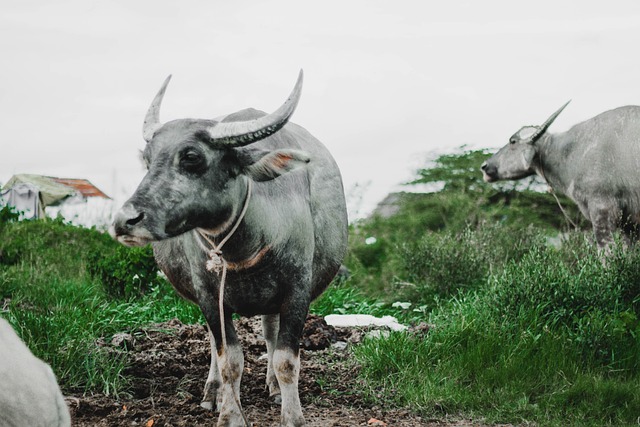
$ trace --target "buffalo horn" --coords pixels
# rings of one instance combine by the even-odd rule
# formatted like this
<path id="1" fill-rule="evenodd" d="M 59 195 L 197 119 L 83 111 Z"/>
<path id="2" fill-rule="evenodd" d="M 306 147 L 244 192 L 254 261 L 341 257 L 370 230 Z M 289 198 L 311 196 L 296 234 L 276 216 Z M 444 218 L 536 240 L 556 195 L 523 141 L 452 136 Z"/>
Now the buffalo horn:
<path id="1" fill-rule="evenodd" d="M 162 125 L 159 120 L 159 113 L 161 104 L 168 84 L 171 78 L 170 74 L 166 79 L 150 106 L 145 117 L 143 127 L 143 136 L 146 142 L 150 142 L 154 134 Z"/>
<path id="2" fill-rule="evenodd" d="M 207 129 L 213 145 L 217 145 L 231 147 L 237 147 L 244 146 L 265 138 L 273 134 L 282 128 L 287 122 L 293 113 L 300 98 L 303 80 L 303 72 L 301 69 L 295 86 L 289 97 L 283 105 L 274 112 L 265 116 L 253 120 L 238 122 L 221 122 Z"/>
<path id="3" fill-rule="evenodd" d="M 538 131 L 531 137 L 531 140 L 534 141 L 538 138 L 543 134 L 555 120 L 558 116 L 565 108 L 571 101 L 572 100 L 569 100 L 561 107 L 555 112 L 540 126 Z"/>

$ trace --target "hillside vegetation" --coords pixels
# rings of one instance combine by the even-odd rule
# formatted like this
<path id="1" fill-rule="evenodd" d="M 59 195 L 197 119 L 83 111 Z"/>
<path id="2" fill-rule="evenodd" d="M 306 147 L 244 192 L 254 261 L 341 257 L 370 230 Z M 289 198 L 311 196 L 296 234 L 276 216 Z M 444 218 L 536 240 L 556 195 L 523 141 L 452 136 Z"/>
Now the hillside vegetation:
<path id="1" fill-rule="evenodd" d="M 604 265 L 591 241 L 591 232 L 568 199 L 560 199 L 578 228 L 569 227 L 552 196 L 532 190 L 534 183 L 489 186 L 482 182 L 476 168 L 487 155 L 484 151 L 464 151 L 455 155 L 443 156 L 417 174 L 416 182 L 441 182 L 444 189 L 433 194 L 401 194 L 397 214 L 387 218 L 375 216 L 350 225 L 350 250 L 345 262 L 351 273 L 347 279 L 335 284 L 311 306 L 317 314 L 348 313 L 393 314 L 406 323 L 431 325 L 427 334 L 394 333 L 385 338 L 368 339 L 353 349 L 369 398 L 383 405 L 412 406 L 428 417 L 461 416 L 493 422 L 551 426 L 636 425 L 640 411 L 640 248 L 617 249 Z M 197 308 L 176 296 L 168 283 L 158 275 L 149 248 L 127 249 L 98 231 L 73 227 L 58 220 L 43 222 L 15 222 L 11 212 L 0 211 L 0 315 L 8 319 L 36 355 L 51 363 L 65 391 L 127 393 L 127 378 L 122 373 L 127 361 L 108 352 L 100 344 L 117 333 L 175 317 L 187 323 L 203 322 Z"/>

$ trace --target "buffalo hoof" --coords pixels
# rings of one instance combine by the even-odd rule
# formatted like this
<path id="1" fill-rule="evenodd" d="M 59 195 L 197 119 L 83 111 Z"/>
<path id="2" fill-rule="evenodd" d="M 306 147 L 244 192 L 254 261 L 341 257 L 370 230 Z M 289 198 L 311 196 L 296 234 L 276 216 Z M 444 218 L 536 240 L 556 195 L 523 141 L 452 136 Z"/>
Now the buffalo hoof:
<path id="1" fill-rule="evenodd" d="M 220 414 L 216 427 L 246 427 L 244 420 L 241 415 L 242 414 L 231 412 L 233 413 Z"/>
<path id="2" fill-rule="evenodd" d="M 214 410 L 212 402 L 208 401 L 204 401 L 200 403 L 200 405 L 201 407 L 207 410 L 212 411 Z"/>
<path id="3" fill-rule="evenodd" d="M 201 407 L 209 411 L 213 411 L 218 412 L 220 411 L 220 404 L 218 401 L 214 406 L 214 403 L 210 401 L 204 400 L 200 403 Z"/>
<path id="4" fill-rule="evenodd" d="M 293 418 L 283 419 L 281 422 L 281 427 L 302 427 L 306 426 L 305 418 L 301 415 Z"/>

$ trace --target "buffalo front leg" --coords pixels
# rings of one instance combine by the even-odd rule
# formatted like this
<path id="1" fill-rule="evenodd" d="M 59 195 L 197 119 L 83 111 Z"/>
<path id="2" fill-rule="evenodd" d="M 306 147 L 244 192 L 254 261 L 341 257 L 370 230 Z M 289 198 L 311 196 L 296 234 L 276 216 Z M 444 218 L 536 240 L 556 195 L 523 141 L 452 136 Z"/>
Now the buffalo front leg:
<path id="1" fill-rule="evenodd" d="M 276 404 L 281 404 L 281 394 L 280 389 L 273 366 L 273 356 L 277 343 L 277 339 L 279 328 L 279 315 L 262 315 L 262 323 L 263 333 L 265 338 L 267 351 L 267 367 L 266 384 L 269 391 L 269 395 L 273 398 Z"/>
<path id="2" fill-rule="evenodd" d="M 220 391 L 221 399 L 220 412 L 217 425 L 219 427 L 245 427 L 245 423 L 242 409 L 240 401 L 240 386 L 242 374 L 244 367 L 244 359 L 241 346 L 237 340 L 230 342 L 227 336 L 227 346 L 218 350 L 218 366 L 222 382 Z"/>
<path id="3" fill-rule="evenodd" d="M 281 427 L 299 427 L 305 425 L 305 421 L 302 411 L 298 388 L 300 369 L 300 364 L 299 349 L 294 350 L 290 348 L 279 348 L 274 351 L 273 361 L 275 373 L 279 383 L 281 392 Z"/>
<path id="4" fill-rule="evenodd" d="M 240 401 L 240 384 L 244 366 L 244 359 L 241 346 L 236 333 L 229 310 L 225 310 L 225 314 L 222 322 L 216 310 L 210 307 L 217 307 L 217 304 L 202 304 L 201 308 L 209 326 L 215 349 L 214 354 L 216 358 L 215 365 L 217 366 L 220 383 L 218 388 L 219 412 L 217 427 L 242 427 L 246 426 Z M 226 340 L 222 339 L 222 330 L 223 326 Z M 209 372 L 214 378 L 217 376 Z"/>
<path id="5" fill-rule="evenodd" d="M 610 255 L 612 250 L 612 246 L 614 242 L 614 238 L 613 234 L 616 229 L 616 226 L 620 218 L 620 213 L 613 203 L 591 203 L 589 209 L 590 219 L 592 223 L 595 237 L 599 251 L 606 257 Z"/>
<path id="6" fill-rule="evenodd" d="M 211 355 L 210 368 L 204 389 L 203 398 L 201 405 L 204 408 L 210 410 L 219 410 L 218 393 L 221 383 L 220 373 L 217 364 L 217 354 L 215 339 L 210 329 L 207 324 L 211 349 Z"/>

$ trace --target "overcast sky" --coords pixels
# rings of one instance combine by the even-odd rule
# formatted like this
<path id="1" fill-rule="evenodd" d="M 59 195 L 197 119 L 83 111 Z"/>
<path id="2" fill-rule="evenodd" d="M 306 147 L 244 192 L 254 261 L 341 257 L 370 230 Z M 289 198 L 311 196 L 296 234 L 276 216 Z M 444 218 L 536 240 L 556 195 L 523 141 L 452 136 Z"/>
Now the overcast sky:
<path id="1" fill-rule="evenodd" d="M 286 99 L 301 68 L 306 72 L 301 101 L 292 119 L 323 141 L 339 163 L 354 215 L 357 195 L 365 196 L 359 210 L 366 213 L 389 192 L 395 190 L 429 160 L 465 144 L 470 148 L 498 148 L 522 125 L 541 123 L 569 98 L 573 101 L 549 130 L 558 132 L 603 111 L 627 104 L 640 104 L 640 1 L 425 1 L 328 0 L 322 1 L 86 1 L 4 0 L 0 17 L 0 182 L 6 182 L 14 173 L 31 173 L 87 179 L 121 201 L 133 192 L 144 173 L 137 152 L 145 146 L 140 131 L 146 110 L 167 74 L 174 74 L 161 110 L 161 121 L 187 117 L 212 118 L 251 106 L 271 113 Z"/>

